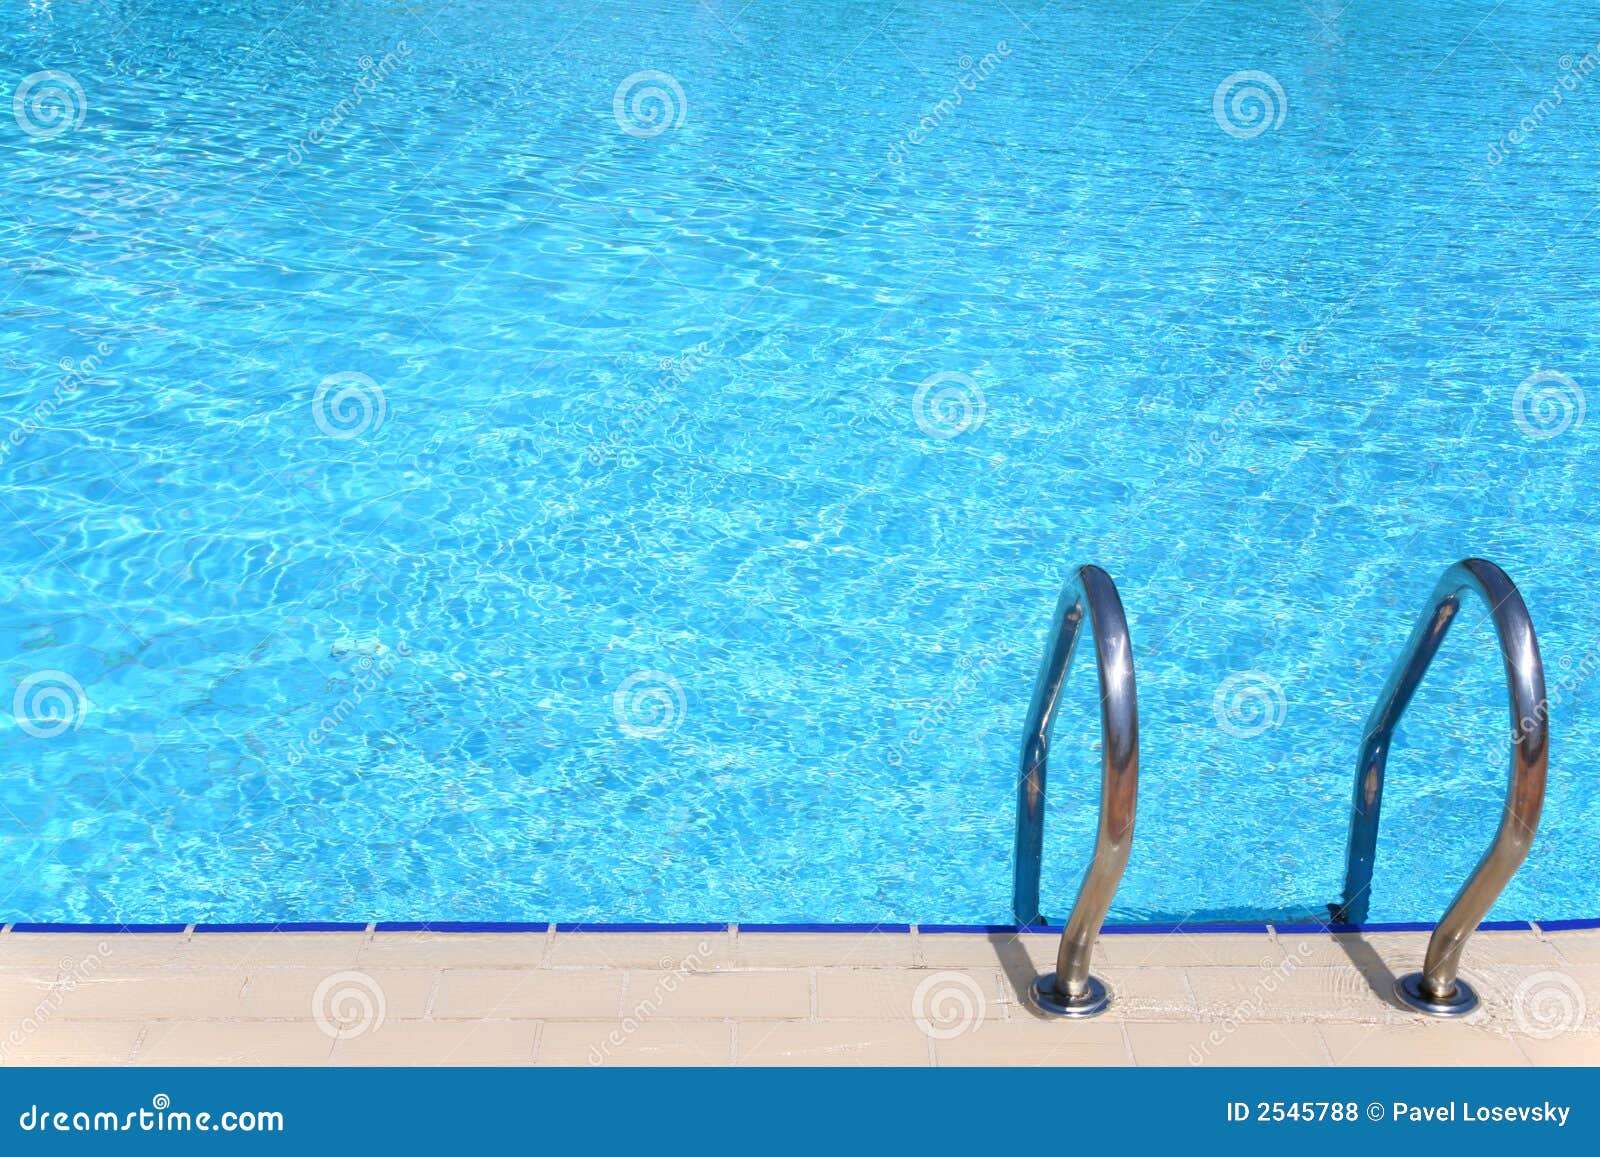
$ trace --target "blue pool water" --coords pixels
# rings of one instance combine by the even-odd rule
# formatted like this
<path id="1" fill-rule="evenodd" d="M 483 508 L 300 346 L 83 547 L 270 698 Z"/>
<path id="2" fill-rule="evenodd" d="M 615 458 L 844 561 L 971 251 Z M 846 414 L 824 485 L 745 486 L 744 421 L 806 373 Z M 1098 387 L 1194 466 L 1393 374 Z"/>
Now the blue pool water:
<path id="1" fill-rule="evenodd" d="M 33 2 L 0 9 L 0 359 L 0 743 L 0 920 L 336 919 L 994 921 L 1008 917 L 1015 766 L 1024 713 L 1052 604 L 1072 564 L 1097 561 L 1119 580 L 1136 645 L 1145 752 L 1138 833 L 1116 920 L 1308 916 L 1336 897 L 1360 725 L 1438 574 L 1460 556 L 1491 557 L 1522 585 L 1556 689 L 1547 815 L 1532 854 L 1494 912 L 1503 919 L 1600 915 L 1600 605 L 1593 596 L 1600 413 L 1581 412 L 1597 383 L 1597 26 L 1543 2 L 991 4 L 798 0 L 95 3 Z M 1491 836 L 1504 786 L 1507 723 L 1492 629 L 1474 608 L 1413 706 L 1392 759 L 1372 918 L 1435 918 Z M 1047 912 L 1069 904 L 1092 837 L 1097 770 L 1093 678 L 1080 665 L 1058 731 L 1043 888 Z"/>

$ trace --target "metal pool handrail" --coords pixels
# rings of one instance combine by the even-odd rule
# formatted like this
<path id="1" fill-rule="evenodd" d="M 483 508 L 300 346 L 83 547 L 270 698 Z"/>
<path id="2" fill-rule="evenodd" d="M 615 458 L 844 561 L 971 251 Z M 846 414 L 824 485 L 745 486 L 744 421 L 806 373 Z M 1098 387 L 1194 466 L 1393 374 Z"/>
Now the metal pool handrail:
<path id="1" fill-rule="evenodd" d="M 1403 976 L 1396 984 L 1396 996 L 1410 1007 L 1438 1016 L 1463 1015 L 1477 1005 L 1476 993 L 1456 975 L 1464 945 L 1526 857 L 1539 822 L 1545 791 L 1548 755 L 1548 706 L 1542 661 L 1534 628 L 1522 597 L 1508 575 L 1492 562 L 1471 557 L 1450 567 L 1438 583 L 1367 722 L 1358 765 L 1347 853 L 1347 872 L 1342 903 L 1335 918 L 1354 924 L 1366 921 L 1387 757 L 1394 731 L 1461 608 L 1463 594 L 1474 591 L 1488 606 L 1498 635 L 1508 686 L 1513 735 L 1509 787 L 1500 824 L 1492 843 L 1432 933 L 1422 972 Z"/>
<path id="2" fill-rule="evenodd" d="M 1102 768 L 1099 821 L 1094 855 L 1061 938 L 1056 971 L 1038 978 L 1033 995 L 1045 1011 L 1072 1016 L 1092 1016 L 1110 1003 L 1103 984 L 1088 974 L 1092 950 L 1129 858 L 1136 811 L 1139 762 L 1137 704 L 1131 642 L 1120 597 L 1111 576 L 1097 566 L 1079 566 L 1059 598 L 1043 662 L 1035 686 L 1024 737 L 1018 793 L 1013 910 L 1019 924 L 1043 924 L 1039 898 L 1048 754 L 1060 691 L 1070 667 L 1085 614 L 1090 620 L 1095 647 L 1101 706 Z"/>

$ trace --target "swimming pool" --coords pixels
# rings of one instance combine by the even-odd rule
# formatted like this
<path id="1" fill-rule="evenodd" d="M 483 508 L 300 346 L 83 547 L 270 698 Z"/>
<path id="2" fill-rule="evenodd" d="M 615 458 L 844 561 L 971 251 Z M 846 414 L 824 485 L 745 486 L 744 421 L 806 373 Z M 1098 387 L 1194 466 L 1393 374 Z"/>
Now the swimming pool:
<path id="1" fill-rule="evenodd" d="M 479 920 L 1006 921 L 1018 742 L 1053 603 L 1074 563 L 1100 563 L 1120 584 L 1139 665 L 1143 760 L 1139 829 L 1113 921 L 1306 917 L 1337 897 L 1360 726 L 1440 571 L 1467 554 L 1493 558 L 1517 580 L 1537 623 L 1554 694 L 1550 782 L 1541 836 L 1493 915 L 1530 920 L 1600 911 L 1592 495 L 1600 420 L 1582 413 L 1596 346 L 1594 143 L 1600 134 L 1595 28 L 1534 2 L 1373 5 L 906 3 L 873 11 L 833 0 L 678 3 L 218 3 L 185 9 L 110 1 L 0 11 L 0 61 L 13 104 L 0 180 L 3 460 L 0 649 L 13 710 L 0 714 L 0 919 L 46 921 Z M 1492 835 L 1505 782 L 1504 689 L 1490 626 L 1476 607 L 1457 628 L 1403 725 L 1391 764 L 1372 918 L 1436 919 Z M 1042 894 L 1063 915 L 1092 842 L 1097 779 L 1093 676 L 1080 659 L 1057 732 Z"/>

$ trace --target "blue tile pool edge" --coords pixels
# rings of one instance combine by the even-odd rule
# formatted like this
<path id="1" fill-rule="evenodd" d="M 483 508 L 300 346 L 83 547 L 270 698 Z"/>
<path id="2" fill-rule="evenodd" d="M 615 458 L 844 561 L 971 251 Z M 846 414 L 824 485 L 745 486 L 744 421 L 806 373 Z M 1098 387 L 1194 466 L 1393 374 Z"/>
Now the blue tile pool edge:
<path id="1" fill-rule="evenodd" d="M 62 923 L 18 922 L 3 926 L 5 932 L 84 934 L 180 934 L 339 932 L 532 933 L 667 933 L 738 931 L 768 934 L 908 934 L 914 929 L 921 935 L 966 934 L 1008 935 L 1017 934 L 1058 935 L 1062 926 L 1026 926 L 999 924 L 801 923 L 731 924 L 717 923 L 612 923 L 428 921 L 374 922 L 303 922 L 195 924 L 167 923 Z M 1101 930 L 1104 935 L 1202 935 L 1267 933 L 1290 934 L 1333 934 L 1391 932 L 1431 932 L 1436 925 L 1428 922 L 1384 922 L 1363 924 L 1250 922 L 1206 924 L 1165 923 L 1108 925 Z M 1541 921 L 1491 921 L 1478 925 L 1478 931 L 1567 931 L 1600 929 L 1600 917 Z"/>
<path id="2" fill-rule="evenodd" d="M 9 926 L 8 931 L 22 933 L 45 933 L 112 934 L 125 933 L 152 934 L 184 933 L 188 928 L 186 924 L 150 923 L 132 923 L 128 924 L 104 923 L 64 924 L 19 922 Z"/>
<path id="3" fill-rule="evenodd" d="M 373 925 L 374 932 L 428 932 L 451 933 L 547 933 L 552 926 L 547 922 L 471 921 L 437 921 L 433 922 L 378 922 Z"/>

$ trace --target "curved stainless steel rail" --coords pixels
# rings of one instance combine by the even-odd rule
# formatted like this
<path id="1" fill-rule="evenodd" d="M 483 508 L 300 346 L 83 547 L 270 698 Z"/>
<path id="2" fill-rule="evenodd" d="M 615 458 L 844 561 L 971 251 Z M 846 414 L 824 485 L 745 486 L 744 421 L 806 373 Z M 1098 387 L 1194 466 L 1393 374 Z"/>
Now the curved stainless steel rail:
<path id="1" fill-rule="evenodd" d="M 1335 911 L 1335 919 L 1356 924 L 1366 921 L 1387 756 L 1394 731 L 1458 613 L 1466 592 L 1476 593 L 1489 607 L 1503 653 L 1513 731 L 1509 787 L 1501 821 L 1494 840 L 1436 927 L 1428 946 L 1423 971 L 1400 978 L 1395 995 L 1409 1006 L 1437 1016 L 1463 1015 L 1477 1005 L 1477 995 L 1457 975 L 1462 948 L 1527 855 L 1539 822 L 1545 789 L 1548 754 L 1548 709 L 1543 668 L 1533 624 L 1520 593 L 1503 570 L 1484 559 L 1466 559 L 1448 569 L 1433 592 L 1428 608 L 1414 629 L 1369 719 L 1358 765 L 1347 854 L 1347 873 L 1342 904 Z"/>
<path id="2" fill-rule="evenodd" d="M 1102 770 L 1099 822 L 1094 855 L 1061 938 L 1056 971 L 1038 978 L 1033 995 L 1045 1011 L 1072 1016 L 1093 1016 L 1110 1003 L 1104 985 L 1089 974 L 1091 953 L 1129 858 L 1135 821 L 1138 777 L 1138 735 L 1137 704 L 1131 642 L 1120 598 L 1111 577 L 1097 566 L 1080 566 L 1060 595 L 1043 663 L 1036 682 L 1024 738 L 1018 794 L 1013 907 L 1017 921 L 1024 925 L 1043 924 L 1039 896 L 1048 756 L 1057 704 L 1086 613 L 1092 627 L 1101 700 Z"/>

